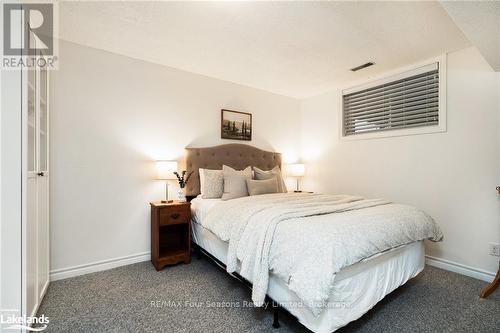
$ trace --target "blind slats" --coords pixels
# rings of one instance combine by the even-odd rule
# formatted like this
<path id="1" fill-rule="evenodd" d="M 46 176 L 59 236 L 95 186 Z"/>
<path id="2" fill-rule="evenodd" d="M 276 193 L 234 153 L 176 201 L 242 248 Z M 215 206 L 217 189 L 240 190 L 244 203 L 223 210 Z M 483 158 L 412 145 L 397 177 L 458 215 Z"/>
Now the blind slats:
<path id="1" fill-rule="evenodd" d="M 414 124 L 408 124 L 401 128 L 407 129 L 405 128 L 412 128 L 424 126 L 420 123 L 416 123 Z M 357 130 L 357 133 L 361 134 L 362 133 L 366 133 L 373 132 L 373 129 L 361 129 Z M 438 124 L 437 122 L 436 125 Z"/>
<path id="2" fill-rule="evenodd" d="M 435 68 L 419 74 L 410 76 L 363 90 L 343 95 L 343 131 L 345 136 L 363 133 L 384 131 L 397 129 L 439 125 L 439 72 L 437 64 Z"/>
<path id="3" fill-rule="evenodd" d="M 345 119 L 344 118 L 344 122 L 355 120 L 365 120 L 382 115 L 399 114 L 399 113 L 410 112 L 417 110 L 421 113 L 420 109 L 424 108 L 428 108 L 430 109 L 434 108 L 438 109 L 438 103 L 436 98 L 434 102 L 428 101 L 427 103 L 423 104 L 420 103 L 409 106 L 409 104 L 401 105 L 397 108 L 392 108 L 389 110 L 383 108 L 378 110 L 374 112 L 367 111 L 368 113 L 361 114 L 354 117 L 350 116 Z"/>
<path id="4" fill-rule="evenodd" d="M 435 73 L 429 76 L 421 77 L 419 79 L 401 83 L 397 85 L 393 86 L 385 86 L 361 95 L 354 95 L 356 96 L 349 95 L 345 95 L 345 101 L 348 103 L 352 103 L 365 100 L 367 97 L 376 97 L 401 90 L 407 89 L 407 87 L 415 87 L 423 84 L 424 85 L 430 82 L 438 82 L 438 78 Z"/>
<path id="5" fill-rule="evenodd" d="M 422 108 L 417 110 L 409 112 L 403 112 L 391 114 L 386 114 L 375 117 L 368 119 L 359 119 L 347 121 L 345 123 L 346 126 L 354 125 L 369 121 L 374 122 L 384 120 L 393 120 L 409 118 L 414 115 L 419 116 L 419 117 L 423 115 L 427 116 L 431 113 L 438 112 L 438 107 L 431 108 L 425 109 L 425 112 L 422 112 Z"/>
<path id="6" fill-rule="evenodd" d="M 404 125 L 410 123 L 422 122 L 423 123 L 431 123 L 437 120 L 438 111 L 437 110 L 433 112 L 429 112 L 424 115 L 420 114 L 409 116 L 394 118 L 383 119 L 369 123 L 363 122 L 356 124 L 352 124 L 346 125 L 346 128 L 352 128 L 357 127 L 355 128 L 378 127 L 392 127 Z"/>
<path id="7" fill-rule="evenodd" d="M 389 107 L 401 104 L 409 103 L 414 101 L 425 100 L 431 98 L 438 97 L 438 89 L 433 90 L 425 90 L 408 94 L 403 93 L 396 97 L 388 98 L 379 101 L 373 102 L 368 102 L 363 105 L 359 105 L 355 107 L 346 106 L 350 110 L 352 114 L 369 109 L 377 107 Z"/>
<path id="8" fill-rule="evenodd" d="M 391 129 L 396 128 L 400 129 L 403 124 L 403 128 L 407 126 L 407 125 L 426 124 L 437 124 L 437 120 L 436 118 L 428 117 L 424 117 L 426 118 L 404 119 L 406 120 L 397 121 L 389 123 L 375 124 L 377 123 L 362 125 L 358 125 L 358 129 Z"/>
<path id="9" fill-rule="evenodd" d="M 431 71 L 412 76 L 406 77 L 408 78 L 398 80 L 383 84 L 370 88 L 351 93 L 348 93 L 344 95 L 347 99 L 351 99 L 360 98 L 367 95 L 371 95 L 385 89 L 390 89 L 393 87 L 398 87 L 406 84 L 410 84 L 424 80 L 432 74 L 438 74 L 438 70 L 433 70 Z"/>
<path id="10" fill-rule="evenodd" d="M 420 105 L 424 104 L 430 104 L 434 102 L 438 102 L 438 93 L 428 96 L 424 96 L 419 99 L 408 100 L 402 101 L 398 103 L 389 103 L 376 105 L 362 109 L 354 111 L 347 115 L 347 117 L 358 117 L 366 114 L 370 114 L 381 111 L 381 110 L 385 111 L 398 110 L 402 108 L 409 108 Z"/>
<path id="11" fill-rule="evenodd" d="M 438 90 L 438 84 L 437 80 L 432 82 L 429 80 L 423 82 L 416 86 L 412 86 L 402 87 L 394 91 L 389 91 L 379 94 L 375 97 L 371 96 L 355 102 L 347 101 L 346 102 L 347 105 L 353 108 L 357 107 L 361 105 L 366 105 L 366 103 L 377 103 L 377 102 L 389 99 L 396 99 L 402 95 L 400 94 L 405 94 L 406 96 L 413 95 L 418 95 L 425 91 L 429 92 Z"/>

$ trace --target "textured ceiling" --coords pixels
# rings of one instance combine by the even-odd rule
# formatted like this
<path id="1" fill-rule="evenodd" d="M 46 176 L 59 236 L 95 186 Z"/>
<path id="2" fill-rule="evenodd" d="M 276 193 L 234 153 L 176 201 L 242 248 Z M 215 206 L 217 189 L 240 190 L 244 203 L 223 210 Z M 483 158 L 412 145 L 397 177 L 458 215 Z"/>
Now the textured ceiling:
<path id="1" fill-rule="evenodd" d="M 442 5 L 457 25 L 474 45 L 477 47 L 493 69 L 500 72 L 500 1 L 486 1 L 476 2 L 472 1 L 468 2 L 458 1 L 441 1 Z"/>
<path id="2" fill-rule="evenodd" d="M 405 65 L 469 46 L 469 42 L 438 2 L 211 2 L 60 2 L 60 37 L 66 40 L 152 62 L 297 98 L 303 98 Z M 377 65 L 353 74 L 348 69 L 373 60 Z"/>

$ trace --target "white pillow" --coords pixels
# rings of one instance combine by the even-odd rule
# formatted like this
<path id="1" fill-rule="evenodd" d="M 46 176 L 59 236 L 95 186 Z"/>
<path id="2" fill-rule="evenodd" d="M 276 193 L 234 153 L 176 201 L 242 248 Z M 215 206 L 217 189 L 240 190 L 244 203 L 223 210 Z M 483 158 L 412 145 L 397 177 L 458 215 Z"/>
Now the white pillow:
<path id="1" fill-rule="evenodd" d="M 256 167 L 253 167 L 253 168 L 255 175 L 255 179 L 258 180 L 265 180 L 273 178 L 276 178 L 278 186 L 278 193 L 287 193 L 287 188 L 282 176 L 280 169 L 277 165 L 276 167 L 275 166 L 272 170 L 266 171 L 264 171 Z"/>
<path id="2" fill-rule="evenodd" d="M 223 193 L 223 174 L 222 170 L 215 170 L 205 169 L 199 168 L 200 181 L 200 185 L 201 197 L 204 199 L 210 199 L 221 198 Z"/>
<path id="3" fill-rule="evenodd" d="M 223 170 L 222 170 L 224 182 L 223 185 L 224 191 L 221 200 L 228 200 L 246 196 L 249 196 L 246 181 L 248 179 L 252 179 L 252 171 L 251 167 L 248 167 L 242 171 L 238 171 L 230 167 L 223 165 Z"/>

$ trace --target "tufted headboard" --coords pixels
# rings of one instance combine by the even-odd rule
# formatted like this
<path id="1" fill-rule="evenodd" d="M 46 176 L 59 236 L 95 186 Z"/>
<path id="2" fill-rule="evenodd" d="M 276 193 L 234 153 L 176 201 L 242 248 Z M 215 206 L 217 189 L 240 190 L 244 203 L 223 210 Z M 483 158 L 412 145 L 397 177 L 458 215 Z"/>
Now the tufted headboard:
<path id="1" fill-rule="evenodd" d="M 225 144 L 219 146 L 200 148 L 186 148 L 185 162 L 187 173 L 194 171 L 185 189 L 185 195 L 191 197 L 200 194 L 199 168 L 214 169 L 222 169 L 223 164 L 239 170 L 243 169 L 248 166 L 254 166 L 268 171 L 278 165 L 281 169 L 281 154 L 274 152 L 268 152 L 252 146 L 243 144 Z"/>

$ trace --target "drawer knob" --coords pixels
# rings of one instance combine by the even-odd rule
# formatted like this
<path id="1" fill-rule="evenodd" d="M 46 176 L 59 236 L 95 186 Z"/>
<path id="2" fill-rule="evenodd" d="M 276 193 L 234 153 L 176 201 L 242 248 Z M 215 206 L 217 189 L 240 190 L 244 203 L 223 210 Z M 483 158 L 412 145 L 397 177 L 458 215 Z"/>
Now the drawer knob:
<path id="1" fill-rule="evenodd" d="M 172 213 L 174 214 L 171 214 L 171 218 L 175 219 L 179 218 L 180 214 L 176 213 Z"/>

